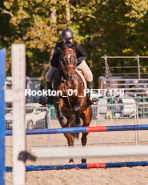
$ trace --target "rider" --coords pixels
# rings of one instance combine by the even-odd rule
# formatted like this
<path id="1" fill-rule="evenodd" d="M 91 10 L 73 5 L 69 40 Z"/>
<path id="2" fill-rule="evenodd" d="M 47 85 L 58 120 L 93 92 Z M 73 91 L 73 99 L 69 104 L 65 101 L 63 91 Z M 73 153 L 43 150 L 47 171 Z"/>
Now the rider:
<path id="1" fill-rule="evenodd" d="M 81 69 L 86 76 L 87 80 L 87 88 L 89 89 L 93 89 L 93 75 L 85 60 L 87 57 L 86 53 L 83 48 L 80 44 L 73 40 L 74 36 L 72 31 L 68 28 L 63 30 L 61 36 L 62 42 L 58 43 L 55 47 L 53 56 L 51 60 L 51 66 L 47 73 L 46 78 L 46 88 L 52 90 L 52 86 L 51 83 L 54 75 L 58 68 L 59 62 L 59 58 L 62 50 L 61 48 L 61 44 L 63 44 L 65 48 L 72 48 L 74 45 L 75 43 L 76 49 L 77 65 L 76 69 Z M 87 100 L 89 105 L 93 104 L 93 102 L 90 98 L 90 93 L 87 93 Z M 52 96 L 48 96 L 47 101 L 48 104 L 53 104 L 53 98 Z"/>

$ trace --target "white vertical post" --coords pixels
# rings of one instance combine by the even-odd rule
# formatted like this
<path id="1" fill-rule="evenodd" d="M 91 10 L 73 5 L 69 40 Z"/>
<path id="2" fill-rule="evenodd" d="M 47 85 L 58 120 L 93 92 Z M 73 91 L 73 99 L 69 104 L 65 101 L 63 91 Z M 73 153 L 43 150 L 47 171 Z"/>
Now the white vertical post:
<path id="1" fill-rule="evenodd" d="M 138 78 L 140 79 L 141 78 L 140 71 L 140 66 L 139 62 L 140 64 L 139 59 L 139 55 L 137 55 L 137 59 L 138 71 Z"/>
<path id="2" fill-rule="evenodd" d="M 136 104 L 134 105 L 133 103 L 134 111 L 134 125 L 138 125 L 137 124 L 136 116 L 137 118 L 136 114 L 138 113 L 136 113 L 137 105 Z M 135 130 L 135 144 L 137 145 L 138 144 L 137 139 L 137 130 Z M 134 107 L 135 105 L 136 107 Z"/>
<path id="3" fill-rule="evenodd" d="M 52 128 L 51 127 L 51 112 L 52 108 L 51 106 L 48 110 L 48 117 L 49 115 L 48 120 L 48 129 Z M 48 147 L 52 147 L 52 138 L 50 133 L 48 136 Z"/>
<path id="4" fill-rule="evenodd" d="M 13 104 L 13 185 L 24 185 L 25 183 L 25 163 L 21 161 L 18 160 L 18 156 L 20 152 L 25 150 L 25 83 L 26 85 L 25 79 L 26 81 L 25 75 L 26 71 L 25 58 L 25 45 L 21 44 L 13 44 L 11 49 L 12 59 L 12 66 L 13 86 L 13 93 L 14 97 Z"/>
<path id="5" fill-rule="evenodd" d="M 137 114 L 136 113 L 137 121 L 137 125 L 139 125 L 139 114 L 138 114 L 139 102 L 136 106 Z M 139 134 L 139 130 L 137 130 L 137 141 L 138 145 L 140 145 Z"/>

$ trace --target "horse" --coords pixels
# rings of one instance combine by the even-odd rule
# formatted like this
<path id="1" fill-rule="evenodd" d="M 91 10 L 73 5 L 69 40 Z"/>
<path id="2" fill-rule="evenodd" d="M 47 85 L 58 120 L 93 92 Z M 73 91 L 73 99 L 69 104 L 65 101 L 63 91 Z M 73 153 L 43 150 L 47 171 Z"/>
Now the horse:
<path id="1" fill-rule="evenodd" d="M 53 79 L 52 84 L 53 89 L 57 91 L 61 90 L 62 94 L 62 95 L 57 96 L 57 95 L 53 97 L 54 105 L 55 108 L 57 112 L 57 117 L 59 122 L 62 127 L 63 128 L 67 127 L 84 126 L 89 126 L 92 118 L 92 109 L 90 105 L 87 105 L 87 98 L 85 94 L 84 96 L 84 91 L 86 87 L 82 78 L 78 73 L 77 69 L 76 68 L 77 64 L 77 60 L 76 56 L 75 49 L 71 48 L 65 48 L 67 49 L 63 49 L 63 52 L 60 57 L 58 70 Z M 79 133 L 68 133 L 64 134 L 67 139 L 68 145 L 70 147 L 74 146 L 74 138 L 78 138 Z M 88 133 L 82 133 L 82 137 L 81 140 L 82 146 L 86 146 Z M 86 159 L 82 158 L 81 161 L 82 163 L 86 163 Z M 75 162 L 71 158 L 69 162 Z"/>

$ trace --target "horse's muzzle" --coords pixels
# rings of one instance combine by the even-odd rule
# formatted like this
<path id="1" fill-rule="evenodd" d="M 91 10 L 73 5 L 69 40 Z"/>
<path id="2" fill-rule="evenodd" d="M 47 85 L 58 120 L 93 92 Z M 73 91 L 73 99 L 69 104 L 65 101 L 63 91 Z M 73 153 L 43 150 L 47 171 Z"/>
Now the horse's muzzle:
<path id="1" fill-rule="evenodd" d="M 67 80 L 72 80 L 74 75 L 69 73 L 67 73 Z"/>

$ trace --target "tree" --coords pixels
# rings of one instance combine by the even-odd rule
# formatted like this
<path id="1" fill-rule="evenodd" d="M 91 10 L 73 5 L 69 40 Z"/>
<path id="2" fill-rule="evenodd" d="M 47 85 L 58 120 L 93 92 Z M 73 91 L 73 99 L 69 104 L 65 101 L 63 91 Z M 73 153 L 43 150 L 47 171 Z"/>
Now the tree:
<path id="1" fill-rule="evenodd" d="M 60 41 L 60 37 L 62 30 L 68 27 L 74 32 L 75 40 L 83 46 L 88 55 L 87 60 L 93 72 L 94 76 L 95 88 L 98 88 L 98 77 L 104 73 L 104 62 L 101 58 L 104 54 L 117 56 L 120 55 L 147 55 L 148 53 L 147 45 L 148 41 L 147 33 L 148 27 L 147 11 L 148 7 L 148 0 L 107 0 L 103 1 L 99 0 L 50 0 L 51 1 L 43 0 L 2 0 L 0 3 L 0 12 L 1 10 L 0 24 L 3 25 L 0 29 L 0 47 L 7 47 L 7 58 L 8 62 L 7 69 L 8 74 L 10 75 L 11 60 L 10 53 L 10 47 L 12 43 L 26 43 L 26 53 L 28 57 L 28 70 L 30 76 L 39 76 L 45 79 L 45 75 L 50 65 L 50 60 L 52 56 L 54 47 L 57 42 Z M 132 60 L 115 60 L 109 60 L 109 65 L 116 65 L 120 66 L 125 65 L 133 65 Z M 110 72 L 126 72 L 126 70 L 113 70 Z M 142 65 L 146 61 L 141 61 Z"/>

